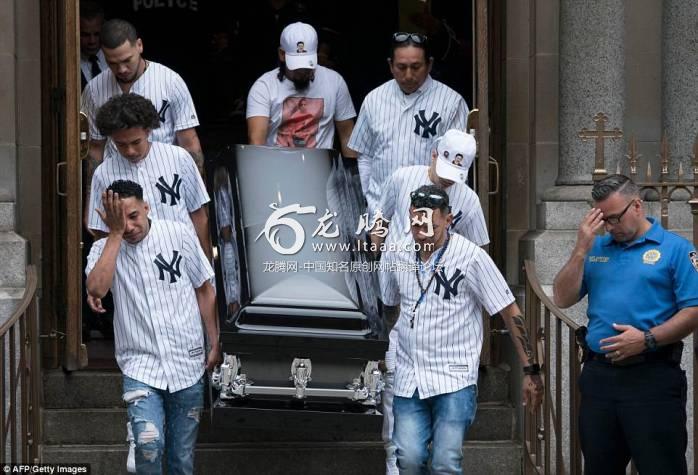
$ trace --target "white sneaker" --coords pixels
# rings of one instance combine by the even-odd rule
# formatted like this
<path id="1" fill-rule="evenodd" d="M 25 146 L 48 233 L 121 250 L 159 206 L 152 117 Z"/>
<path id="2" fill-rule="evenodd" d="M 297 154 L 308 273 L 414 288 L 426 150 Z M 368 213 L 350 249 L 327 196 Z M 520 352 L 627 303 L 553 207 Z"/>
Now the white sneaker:
<path id="1" fill-rule="evenodd" d="M 130 422 L 127 422 L 127 439 L 126 439 L 129 444 L 129 449 L 127 459 L 127 473 L 136 473 L 135 452 L 135 441 L 132 429 Z"/>

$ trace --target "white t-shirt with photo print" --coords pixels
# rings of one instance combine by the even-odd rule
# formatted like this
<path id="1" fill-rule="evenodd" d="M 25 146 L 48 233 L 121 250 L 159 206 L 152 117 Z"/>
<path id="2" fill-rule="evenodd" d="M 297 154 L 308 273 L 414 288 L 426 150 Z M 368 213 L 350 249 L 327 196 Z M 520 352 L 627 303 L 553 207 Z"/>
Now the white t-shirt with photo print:
<path id="1" fill-rule="evenodd" d="M 298 91 L 291 80 L 284 78 L 281 82 L 278 77 L 279 69 L 272 70 L 264 74 L 254 83 L 248 95 L 246 117 L 269 117 L 269 127 L 265 144 L 269 146 L 318 148 L 332 149 L 334 140 L 335 122 L 354 118 L 356 114 L 346 83 L 340 74 L 328 68 L 317 66 L 314 79 L 304 91 Z"/>

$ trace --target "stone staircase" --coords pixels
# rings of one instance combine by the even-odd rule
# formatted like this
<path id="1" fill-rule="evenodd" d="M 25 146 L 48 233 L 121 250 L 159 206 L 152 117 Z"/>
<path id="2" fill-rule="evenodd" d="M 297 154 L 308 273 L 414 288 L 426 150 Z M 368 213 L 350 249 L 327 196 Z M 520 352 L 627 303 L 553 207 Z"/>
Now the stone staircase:
<path id="1" fill-rule="evenodd" d="M 266 430 L 213 431 L 207 411 L 202 416 L 196 459 L 197 474 L 213 475 L 233 473 L 237 475 L 281 474 L 285 475 L 368 474 L 384 474 L 384 452 L 379 432 L 350 433 L 323 433 L 303 427 L 273 427 Z M 59 370 L 44 373 L 43 442 L 42 463 L 90 463 L 93 475 L 125 474 L 126 447 L 125 438 L 126 411 L 121 400 L 121 375 L 117 372 L 84 371 L 67 374 Z M 464 467 L 467 474 L 521 474 L 521 443 L 515 440 L 516 412 L 510 403 L 509 371 L 501 367 L 488 367 L 481 370 L 479 386 L 479 404 L 477 416 L 464 447 Z"/>
<path id="2" fill-rule="evenodd" d="M 27 241 L 15 233 L 15 204 L 11 202 L 0 202 L 0 264 L 0 310 L 0 324 L 9 318 L 21 299 L 24 289 L 27 258 Z"/>

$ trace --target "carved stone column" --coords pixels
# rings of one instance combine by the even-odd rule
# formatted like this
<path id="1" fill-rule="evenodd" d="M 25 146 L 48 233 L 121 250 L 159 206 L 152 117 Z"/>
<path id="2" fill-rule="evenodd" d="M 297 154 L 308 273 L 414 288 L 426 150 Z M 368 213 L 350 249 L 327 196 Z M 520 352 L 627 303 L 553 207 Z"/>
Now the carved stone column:
<path id="1" fill-rule="evenodd" d="M 667 136 L 672 158 L 671 174 L 676 173 L 679 161 L 683 163 L 684 172 L 688 172 L 689 156 L 692 152 L 693 143 L 698 131 L 698 88 L 695 83 L 698 76 L 698 54 L 696 50 L 698 43 L 698 29 L 695 22 L 698 17 L 698 3 L 694 0 L 663 0 L 662 37 L 662 125 Z"/>
<path id="2" fill-rule="evenodd" d="M 592 119 L 598 112 L 605 112 L 609 117 L 608 128 L 623 127 L 625 88 L 624 59 L 624 0 L 560 0 L 560 153 L 557 185 L 587 185 L 592 183 L 591 177 L 594 167 L 594 141 L 582 142 L 576 134 L 583 128 L 593 126 Z M 606 161 L 609 172 L 615 170 L 617 161 L 623 156 L 623 140 L 606 142 Z"/>

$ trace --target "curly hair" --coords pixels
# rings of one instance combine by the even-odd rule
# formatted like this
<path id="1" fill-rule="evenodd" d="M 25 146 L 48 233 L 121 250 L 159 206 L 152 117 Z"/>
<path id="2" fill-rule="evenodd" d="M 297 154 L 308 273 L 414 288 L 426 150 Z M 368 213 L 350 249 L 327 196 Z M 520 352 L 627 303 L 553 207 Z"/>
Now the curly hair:
<path id="1" fill-rule="evenodd" d="M 110 184 L 106 191 L 112 191 L 118 194 L 120 198 L 127 198 L 134 197 L 139 200 L 143 202 L 143 190 L 141 186 L 137 183 L 129 180 L 116 180 Z"/>
<path id="2" fill-rule="evenodd" d="M 98 129 L 103 136 L 109 136 L 118 130 L 133 128 L 155 129 L 160 127 L 160 120 L 157 111 L 151 101 L 139 95 L 131 93 L 111 97 L 98 111 L 96 117 L 96 124 Z"/>

